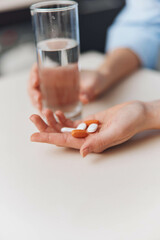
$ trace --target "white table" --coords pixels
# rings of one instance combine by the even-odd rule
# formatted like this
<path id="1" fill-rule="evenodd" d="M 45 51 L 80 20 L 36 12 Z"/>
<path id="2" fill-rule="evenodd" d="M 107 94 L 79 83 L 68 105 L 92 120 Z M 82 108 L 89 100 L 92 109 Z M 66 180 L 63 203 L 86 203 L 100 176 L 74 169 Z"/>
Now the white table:
<path id="1" fill-rule="evenodd" d="M 28 119 L 30 115 L 35 112 L 29 101 L 26 90 L 28 72 L 24 72 L 0 80 L 0 203 L 0 240 L 83 240 L 160 240 L 160 131 L 152 131 L 140 134 L 124 144 L 106 151 L 102 154 L 91 154 L 83 160 L 78 151 L 69 149 L 60 148 L 50 145 L 30 142 L 29 136 L 36 129 Z M 140 70 L 100 99 L 84 107 L 83 115 L 86 115 L 106 108 L 118 103 L 134 99 L 138 99 L 147 101 L 160 98 L 160 75 L 157 71 Z M 92 54 L 82 58 L 82 65 L 89 64 L 92 68 L 100 62 L 101 56 Z"/>

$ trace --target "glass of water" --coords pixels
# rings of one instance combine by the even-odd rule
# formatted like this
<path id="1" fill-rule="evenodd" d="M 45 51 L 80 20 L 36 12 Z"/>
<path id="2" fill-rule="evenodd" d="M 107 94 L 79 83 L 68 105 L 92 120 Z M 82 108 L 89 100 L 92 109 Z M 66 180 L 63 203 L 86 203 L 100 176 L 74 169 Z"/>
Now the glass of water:
<path id="1" fill-rule="evenodd" d="M 40 83 L 40 88 L 42 95 L 42 104 L 43 108 L 48 108 L 53 111 L 59 110 L 63 111 L 66 117 L 74 119 L 80 117 L 82 106 L 79 100 L 79 70 L 78 66 L 79 52 L 79 33 L 78 10 L 78 4 L 73 1 L 49 1 L 47 2 L 42 2 L 34 4 L 30 7 L 31 11 L 33 27 L 34 28 L 37 54 L 38 68 Z"/>

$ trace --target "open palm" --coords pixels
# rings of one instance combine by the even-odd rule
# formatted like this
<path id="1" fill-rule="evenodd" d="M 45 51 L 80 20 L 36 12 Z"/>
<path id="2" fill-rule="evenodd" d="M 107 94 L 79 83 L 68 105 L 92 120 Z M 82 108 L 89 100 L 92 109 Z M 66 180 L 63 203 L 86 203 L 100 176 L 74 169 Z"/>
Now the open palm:
<path id="1" fill-rule="evenodd" d="M 110 147 L 117 145 L 126 141 L 134 135 L 140 131 L 144 130 L 146 128 L 145 123 L 145 107 L 142 102 L 134 101 L 117 105 L 111 108 L 93 115 L 89 116 L 83 120 L 90 119 L 94 119 L 99 120 L 100 124 L 98 129 L 96 133 L 90 134 L 85 138 L 75 138 L 69 133 L 61 133 L 60 131 L 62 127 L 71 127 L 76 128 L 81 121 L 72 121 L 65 118 L 64 114 L 60 110 L 55 113 L 59 120 L 58 124 L 56 120 L 53 115 L 52 111 L 47 109 L 44 113 L 47 123 L 44 122 L 40 116 L 36 115 L 32 115 L 30 118 L 31 120 L 36 126 L 40 132 L 38 133 L 34 133 L 31 137 L 31 141 L 36 142 L 41 142 L 48 143 L 63 147 L 68 147 L 78 149 L 80 149 L 81 156 L 85 157 L 89 153 L 93 152 L 97 153 L 101 152 Z"/>

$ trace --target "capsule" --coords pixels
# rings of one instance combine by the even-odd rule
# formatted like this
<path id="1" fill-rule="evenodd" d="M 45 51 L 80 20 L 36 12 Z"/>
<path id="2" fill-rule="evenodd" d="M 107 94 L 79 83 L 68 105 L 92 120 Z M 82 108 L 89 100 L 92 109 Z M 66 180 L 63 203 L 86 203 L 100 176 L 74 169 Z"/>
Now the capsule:
<path id="1" fill-rule="evenodd" d="M 62 129 L 61 127 L 61 131 L 62 133 L 67 132 L 71 132 L 76 129 L 74 128 L 63 127 Z"/>

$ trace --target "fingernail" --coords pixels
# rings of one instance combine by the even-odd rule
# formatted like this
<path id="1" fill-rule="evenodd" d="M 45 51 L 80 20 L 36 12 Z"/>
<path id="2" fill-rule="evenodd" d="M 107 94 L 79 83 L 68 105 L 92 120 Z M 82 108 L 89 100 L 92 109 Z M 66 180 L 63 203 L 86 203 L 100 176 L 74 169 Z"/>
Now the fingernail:
<path id="1" fill-rule="evenodd" d="M 82 96 L 84 97 L 84 100 L 87 104 L 89 101 L 88 96 L 86 95 Z"/>
<path id="2" fill-rule="evenodd" d="M 86 148 L 82 150 L 81 154 L 83 158 L 87 156 L 89 153 L 89 148 Z"/>
<path id="3" fill-rule="evenodd" d="M 80 98 L 83 103 L 86 104 L 89 102 L 88 96 L 86 95 L 81 95 L 81 97 Z"/>
<path id="4" fill-rule="evenodd" d="M 39 136 L 39 133 L 33 133 L 30 137 L 30 141 L 33 142 L 37 142 L 37 136 Z"/>
<path id="5" fill-rule="evenodd" d="M 30 141 L 33 142 L 34 142 L 34 138 L 32 134 L 30 137 Z"/>
<path id="6" fill-rule="evenodd" d="M 32 122 L 33 114 L 29 117 L 29 118 Z"/>

